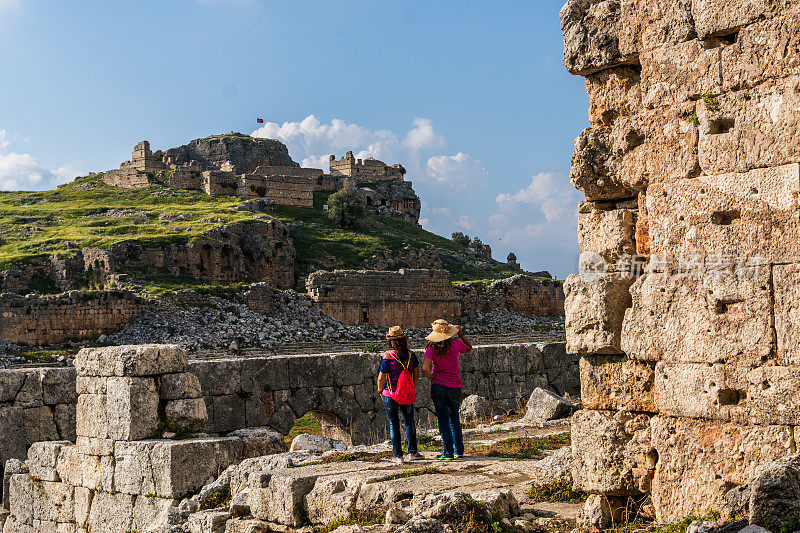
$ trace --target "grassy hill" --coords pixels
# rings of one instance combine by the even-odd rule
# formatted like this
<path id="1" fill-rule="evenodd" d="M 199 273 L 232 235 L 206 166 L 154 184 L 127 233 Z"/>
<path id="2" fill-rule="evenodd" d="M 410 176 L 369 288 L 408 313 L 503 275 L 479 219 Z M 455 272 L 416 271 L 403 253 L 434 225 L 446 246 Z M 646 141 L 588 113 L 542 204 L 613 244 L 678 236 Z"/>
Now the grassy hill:
<path id="1" fill-rule="evenodd" d="M 105 185 L 98 174 L 92 174 L 50 191 L 0 193 L 0 271 L 10 268 L 17 264 L 58 253 L 70 255 L 86 247 L 108 247 L 116 243 L 134 242 L 146 247 L 155 247 L 176 242 L 187 242 L 222 224 L 257 221 L 266 215 L 234 210 L 241 202 L 237 197 L 209 196 L 199 191 L 177 190 L 154 186 L 141 189 L 122 189 Z M 385 216 L 369 215 L 360 228 L 340 229 L 320 209 L 327 195 L 317 192 L 314 209 L 279 205 L 273 216 L 287 223 L 297 251 L 296 269 L 302 277 L 312 266 L 319 269 L 346 268 L 362 268 L 364 260 L 386 248 L 396 250 L 407 244 L 419 248 L 433 245 L 439 249 L 444 266 L 455 280 L 498 279 L 516 273 L 497 261 L 490 270 L 479 269 L 456 253 L 461 249 L 456 243 L 406 222 Z M 130 272 L 144 282 L 147 289 L 153 291 L 200 286 L 200 282 L 180 279 L 152 278 L 143 273 Z"/>

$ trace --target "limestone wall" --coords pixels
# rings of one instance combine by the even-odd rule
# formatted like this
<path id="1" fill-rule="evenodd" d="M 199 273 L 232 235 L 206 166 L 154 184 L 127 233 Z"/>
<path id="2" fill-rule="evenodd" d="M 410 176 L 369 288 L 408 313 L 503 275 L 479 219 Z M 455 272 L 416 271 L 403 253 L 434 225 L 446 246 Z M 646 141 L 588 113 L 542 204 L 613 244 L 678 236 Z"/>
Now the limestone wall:
<path id="1" fill-rule="evenodd" d="M 313 207 L 313 195 L 315 188 L 316 181 L 307 177 L 286 175 L 272 175 L 265 178 L 266 189 L 268 197 L 274 200 L 276 204 L 297 206 L 304 207 Z"/>
<path id="2" fill-rule="evenodd" d="M 374 158 L 360 159 L 356 159 L 353 155 L 352 151 L 348 151 L 344 157 L 339 160 L 333 155 L 330 156 L 330 173 L 335 176 L 345 176 L 353 178 L 360 182 L 375 182 L 388 180 L 403 181 L 406 170 L 401 165 L 397 164 L 390 166 Z"/>
<path id="3" fill-rule="evenodd" d="M 437 318 L 452 318 L 461 315 L 461 301 L 450 280 L 448 272 L 443 270 L 421 270 L 401 269 L 396 272 L 389 271 L 347 270 L 329 272 L 321 271 L 312 273 L 307 280 L 307 287 L 310 295 L 322 312 L 349 324 L 369 323 L 386 326 L 400 324 L 404 326 L 427 326 Z"/>
<path id="4" fill-rule="evenodd" d="M 658 519 L 664 522 L 722 507 L 724 493 L 748 481 L 760 463 L 797 450 L 796 429 L 800 422 L 798 349 L 795 305 L 800 256 L 797 251 L 800 144 L 797 109 L 800 104 L 800 6 L 795 2 L 750 2 L 638 0 L 569 0 L 560 13 L 565 39 L 564 64 L 571 73 L 586 76 L 591 126 L 577 136 L 570 179 L 586 198 L 579 215 L 582 274 L 570 276 L 565 283 L 567 351 L 582 354 L 581 377 L 584 409 L 575 415 L 573 430 L 574 477 L 577 488 L 602 496 L 613 506 L 625 504 L 625 498 L 650 496 Z M 596 497 L 589 504 L 602 507 Z"/>
<path id="5" fill-rule="evenodd" d="M 284 434 L 288 433 L 296 420 L 311 411 L 321 419 L 329 434 L 356 443 L 384 440 L 386 433 L 385 413 L 375 390 L 379 354 L 353 354 L 261 357 L 189 361 L 187 369 L 198 378 L 207 413 L 207 423 L 202 431 L 218 435 L 249 427 L 268 426 Z M 0 466 L 10 458 L 23 459 L 31 443 L 45 440 L 75 440 L 76 373 L 74 368 L 44 368 L 38 369 L 0 370 Z M 490 399 L 498 412 L 518 407 L 520 399 L 527 398 L 535 387 L 550 387 L 562 394 L 576 395 L 579 391 L 577 357 L 567 355 L 564 343 L 480 346 L 462 357 L 463 395 L 478 394 Z M 423 378 L 418 389 L 417 412 L 420 427 L 434 427 L 435 421 L 429 394 L 429 383 Z"/>
<path id="6" fill-rule="evenodd" d="M 121 291 L 89 292 L 72 291 L 54 296 L 22 296 L 11 293 L 0 294 L 0 340 L 11 343 L 35 345 L 46 345 L 81 339 L 93 338 L 114 332 L 134 319 L 144 309 L 145 301 L 132 293 Z"/>
<path id="7" fill-rule="evenodd" d="M 543 316 L 556 316 L 564 314 L 564 293 L 562 283 L 556 280 L 538 280 L 531 276 L 524 274 L 519 274 L 509 278 L 493 282 L 489 287 L 485 295 L 480 295 L 478 306 L 487 309 L 506 309 L 521 314 Z"/>

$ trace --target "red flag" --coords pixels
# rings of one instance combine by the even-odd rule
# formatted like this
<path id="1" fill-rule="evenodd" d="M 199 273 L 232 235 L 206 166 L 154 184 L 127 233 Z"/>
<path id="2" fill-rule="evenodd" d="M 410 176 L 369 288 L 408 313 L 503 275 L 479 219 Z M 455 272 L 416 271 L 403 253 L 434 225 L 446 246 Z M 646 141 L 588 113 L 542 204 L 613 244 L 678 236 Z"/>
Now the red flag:
<path id="1" fill-rule="evenodd" d="M 261 118 L 257 118 L 257 123 L 264 123 L 264 120 Z"/>

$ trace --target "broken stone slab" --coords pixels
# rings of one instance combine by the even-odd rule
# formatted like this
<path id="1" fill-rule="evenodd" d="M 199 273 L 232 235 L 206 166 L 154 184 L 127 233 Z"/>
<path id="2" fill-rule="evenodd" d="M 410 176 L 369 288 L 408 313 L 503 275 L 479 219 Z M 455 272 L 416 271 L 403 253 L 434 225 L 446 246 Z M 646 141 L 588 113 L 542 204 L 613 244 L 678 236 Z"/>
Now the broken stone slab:
<path id="1" fill-rule="evenodd" d="M 700 362 L 710 363 L 725 362 L 746 365 L 759 365 L 769 360 L 773 347 L 773 331 L 771 321 L 772 298 L 770 292 L 770 269 L 763 268 L 747 276 L 741 276 L 725 271 L 702 272 L 698 275 L 662 273 L 649 273 L 639 278 L 631 287 L 632 305 L 625 313 L 625 319 L 622 325 L 622 348 L 631 359 L 647 361 Z"/>
<path id="2" fill-rule="evenodd" d="M 573 461 L 572 474 L 574 485 L 578 490 L 608 496 L 633 496 L 648 492 L 655 467 L 658 458 L 651 453 L 650 434 L 650 417 L 646 415 L 621 412 L 583 409 L 573 414 L 571 432 Z"/>
<path id="3" fill-rule="evenodd" d="M 597 494 L 590 494 L 582 507 L 577 520 L 579 526 L 587 528 L 596 528 L 600 530 L 604 530 L 610 528 L 615 524 L 624 523 L 627 499 L 628 498 L 601 495 Z"/>
<path id="4" fill-rule="evenodd" d="M 187 364 L 187 354 L 183 349 L 176 345 L 142 344 L 144 345 L 129 345 L 95 348 L 85 348 L 79 351 L 75 359 L 75 367 L 79 376 L 136 377 L 185 372 Z"/>
<path id="5" fill-rule="evenodd" d="M 232 517 L 227 511 L 213 510 L 208 510 L 192 513 L 189 517 L 187 523 L 188 529 L 190 533 L 225 533 L 227 521 Z"/>
<path id="6" fill-rule="evenodd" d="M 305 433 L 296 436 L 292 441 L 289 452 L 306 451 L 313 453 L 322 453 L 334 450 L 339 451 L 343 451 L 347 449 L 347 445 L 343 442 L 332 438 L 319 435 L 313 435 Z"/>
<path id="7" fill-rule="evenodd" d="M 438 520 L 421 516 L 414 516 L 403 525 L 398 531 L 398 533 L 453 533 L 453 530 L 450 525 L 445 524 Z"/>
<path id="8" fill-rule="evenodd" d="M 269 473 L 255 473 L 250 476 L 248 482 L 250 491 L 249 504 L 253 516 L 258 519 L 294 527 L 301 527 L 305 521 L 304 502 L 305 498 L 312 490 L 319 474 L 303 469 L 297 471 L 282 470 Z"/>
<path id="9" fill-rule="evenodd" d="M 273 530 L 267 523 L 262 521 L 248 518 L 235 518 L 228 521 L 226 525 L 225 533 L 268 533 Z"/>
<path id="10" fill-rule="evenodd" d="M 489 419 L 493 414 L 493 409 L 492 404 L 487 398 L 472 393 L 463 400 L 459 409 L 460 418 L 465 423 L 469 423 L 481 420 Z"/>
<path id="11" fill-rule="evenodd" d="M 771 461 L 758 467 L 752 480 L 748 483 L 750 523 L 771 530 L 778 530 L 782 523 L 786 522 L 788 517 L 794 517 L 800 514 L 800 455 L 791 455 Z"/>
<path id="12" fill-rule="evenodd" d="M 635 58 L 624 57 L 619 51 L 619 36 L 622 30 L 620 18 L 620 6 L 618 1 L 598 1 L 568 0 L 559 13 L 564 42 L 563 62 L 566 69 L 573 74 L 585 75 L 622 64 L 635 62 Z"/>
<path id="13" fill-rule="evenodd" d="M 631 360 L 626 356 L 595 356 L 587 355 L 580 359 L 581 389 L 580 399 L 584 409 L 613 410 L 657 413 L 653 396 L 653 388 L 655 369 L 652 363 Z"/>
<path id="14" fill-rule="evenodd" d="M 28 467 L 22 460 L 16 459 L 10 459 L 5 462 L 3 470 L 2 487 L 2 505 L 0 509 L 5 510 L 9 510 L 9 489 L 11 477 L 16 474 L 28 474 Z"/>
<path id="15" fill-rule="evenodd" d="M 519 502 L 510 489 L 491 489 L 472 494 L 473 499 L 486 505 L 492 513 L 497 513 L 504 518 L 511 518 L 521 514 L 521 510 Z"/>
<path id="16" fill-rule="evenodd" d="M 227 467 L 241 460 L 242 442 L 235 438 L 224 437 L 220 438 L 203 438 L 178 441 L 164 441 L 156 440 L 129 442 L 120 441 L 115 444 L 114 486 L 116 491 L 129 494 L 153 494 L 168 498 L 178 498 L 194 493 L 203 487 L 209 478 L 214 478 Z"/>
<path id="17" fill-rule="evenodd" d="M 554 420 L 568 416 L 574 408 L 574 404 L 560 397 L 554 393 L 537 387 L 531 394 L 526 405 L 526 412 L 523 421 L 529 424 L 540 424 L 550 420 Z"/>
<path id="18" fill-rule="evenodd" d="M 651 495 L 658 521 L 668 523 L 675 522 L 698 508 L 719 510 L 723 508 L 725 494 L 732 486 L 745 484 L 753 478 L 758 467 L 777 457 L 791 454 L 795 447 L 792 427 L 772 425 L 742 425 L 726 422 L 697 420 L 656 416 L 651 421 L 651 449 L 655 450 L 653 456 L 658 458 L 651 486 Z"/>
<path id="19" fill-rule="evenodd" d="M 566 349 L 569 354 L 621 354 L 620 337 L 625 309 L 631 305 L 631 297 L 628 291 L 634 280 L 622 278 L 615 274 L 590 274 L 571 274 L 564 283 L 566 319 L 565 324 L 567 344 Z"/>
<path id="20" fill-rule="evenodd" d="M 277 432 L 267 428 L 245 428 L 228 433 L 226 436 L 240 439 L 243 444 L 242 457 L 258 457 L 282 453 L 288 451 L 283 435 Z"/>
<path id="21" fill-rule="evenodd" d="M 351 510 L 355 504 L 361 487 L 368 479 L 373 478 L 381 473 L 371 471 L 367 472 L 357 472 L 321 477 L 316 480 L 312 490 L 304 497 L 304 504 L 309 520 L 312 524 L 326 524 L 347 519 L 350 515 Z"/>

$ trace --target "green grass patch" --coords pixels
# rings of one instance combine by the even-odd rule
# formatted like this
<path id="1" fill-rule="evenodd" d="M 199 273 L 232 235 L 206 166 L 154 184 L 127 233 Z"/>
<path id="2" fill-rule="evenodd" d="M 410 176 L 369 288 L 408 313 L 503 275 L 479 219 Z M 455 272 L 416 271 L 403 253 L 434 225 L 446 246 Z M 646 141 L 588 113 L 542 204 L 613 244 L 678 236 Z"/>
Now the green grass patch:
<path id="1" fill-rule="evenodd" d="M 545 437 L 515 437 L 495 442 L 489 445 L 476 446 L 472 446 L 468 449 L 468 453 L 472 455 L 490 457 L 497 457 L 517 459 L 540 459 L 546 457 L 542 450 L 556 449 L 569 444 L 569 435 L 554 435 Z"/>
<path id="2" fill-rule="evenodd" d="M 566 478 L 554 480 L 543 485 L 535 484 L 529 489 L 528 496 L 533 502 L 553 502 L 580 503 L 585 501 L 588 495 L 578 490 L 574 489 L 571 476 Z"/>
<path id="3" fill-rule="evenodd" d="M 677 523 L 669 524 L 655 524 L 647 525 L 638 520 L 623 525 L 619 527 L 615 527 L 607 530 L 614 533 L 624 533 L 644 531 L 651 533 L 685 533 L 693 521 L 709 521 L 718 522 L 720 519 L 720 514 L 715 511 L 710 511 L 702 515 L 691 515 L 687 516 Z"/>
<path id="4" fill-rule="evenodd" d="M 374 462 L 380 462 L 392 458 L 393 456 L 392 452 L 385 452 L 376 453 L 358 452 L 336 452 L 323 457 L 321 463 L 315 463 L 315 464 L 338 463 L 357 461 Z"/>
<path id="5" fill-rule="evenodd" d="M 291 444 L 291 441 L 297 436 L 305 433 L 315 435 L 322 435 L 322 430 L 321 425 L 311 412 L 309 412 L 302 417 L 297 419 L 290 431 L 285 437 L 287 445 Z"/>
<path id="6" fill-rule="evenodd" d="M 427 436 L 418 436 L 418 451 L 433 452 L 442 450 L 442 443 L 436 441 L 433 437 Z"/>
<path id="7" fill-rule="evenodd" d="M 373 509 L 363 510 L 357 510 L 354 503 L 349 509 L 347 517 L 324 525 L 313 525 L 311 530 L 315 533 L 329 533 L 343 526 L 357 525 L 364 526 L 372 526 L 381 524 L 386 513 L 386 507 L 378 507 Z"/>
<path id="8" fill-rule="evenodd" d="M 424 475 L 437 474 L 442 473 L 440 469 L 436 467 L 422 467 L 424 468 L 412 469 L 404 470 L 388 476 L 383 480 L 387 481 L 413 477 Z"/>

